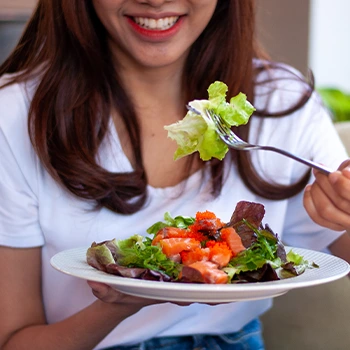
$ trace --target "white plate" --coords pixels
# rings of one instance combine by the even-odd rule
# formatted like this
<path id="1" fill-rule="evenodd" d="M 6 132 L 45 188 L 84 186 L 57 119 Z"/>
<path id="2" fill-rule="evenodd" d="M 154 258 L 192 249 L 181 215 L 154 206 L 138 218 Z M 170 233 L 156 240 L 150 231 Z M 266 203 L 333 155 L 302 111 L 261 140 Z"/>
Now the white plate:
<path id="1" fill-rule="evenodd" d="M 77 248 L 57 253 L 50 261 L 52 266 L 59 271 L 69 275 L 88 280 L 105 283 L 120 291 L 131 295 L 154 299 L 173 301 L 213 303 L 254 300 L 279 296 L 287 292 L 292 289 L 312 286 L 330 282 L 340 278 L 346 275 L 350 272 L 350 265 L 345 261 L 331 255 L 309 250 L 297 248 L 292 248 L 297 253 L 301 255 L 310 262 L 315 262 L 320 268 L 308 269 L 302 275 L 282 280 L 268 282 L 254 283 L 219 285 L 206 284 L 176 283 L 142 280 L 120 277 L 97 270 L 86 263 L 86 254 L 87 248 Z M 287 251 L 291 248 L 287 247 Z"/>

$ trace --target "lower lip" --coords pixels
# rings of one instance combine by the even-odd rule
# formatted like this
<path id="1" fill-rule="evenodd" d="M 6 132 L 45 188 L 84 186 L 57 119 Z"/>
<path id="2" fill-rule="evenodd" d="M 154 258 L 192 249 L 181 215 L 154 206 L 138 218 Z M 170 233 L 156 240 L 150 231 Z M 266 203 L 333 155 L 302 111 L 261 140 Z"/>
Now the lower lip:
<path id="1" fill-rule="evenodd" d="M 142 27 L 136 23 L 130 18 L 128 17 L 127 19 L 129 23 L 134 30 L 136 32 L 144 38 L 154 41 L 162 41 L 168 39 L 173 36 L 179 31 L 183 21 L 183 17 L 180 17 L 177 21 L 171 28 L 164 30 L 152 30 Z"/>

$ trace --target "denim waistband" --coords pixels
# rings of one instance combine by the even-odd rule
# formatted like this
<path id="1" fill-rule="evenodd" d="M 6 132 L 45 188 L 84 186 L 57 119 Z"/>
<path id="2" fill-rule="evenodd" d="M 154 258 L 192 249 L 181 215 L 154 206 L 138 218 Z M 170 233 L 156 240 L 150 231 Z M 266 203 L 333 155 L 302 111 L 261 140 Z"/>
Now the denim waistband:
<path id="1" fill-rule="evenodd" d="M 216 335 L 204 335 L 182 336 L 176 336 L 156 338 L 151 339 L 136 345 L 110 347 L 103 350 L 264 350 L 264 344 L 262 334 L 262 327 L 259 319 L 255 319 L 242 328 L 240 331 L 232 333 Z"/>

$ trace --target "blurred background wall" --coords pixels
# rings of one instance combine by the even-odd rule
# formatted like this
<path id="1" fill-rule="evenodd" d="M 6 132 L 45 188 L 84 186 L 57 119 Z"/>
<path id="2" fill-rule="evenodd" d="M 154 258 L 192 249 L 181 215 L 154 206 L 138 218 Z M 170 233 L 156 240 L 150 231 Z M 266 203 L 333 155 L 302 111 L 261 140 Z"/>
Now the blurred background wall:
<path id="1" fill-rule="evenodd" d="M 316 86 L 321 87 L 327 86 L 339 88 L 350 93 L 350 23 L 349 19 L 350 9 L 350 0 L 257 0 L 258 10 L 257 22 L 258 26 L 258 36 L 273 58 L 293 65 L 305 74 L 310 67 L 316 77 Z"/>
<path id="2" fill-rule="evenodd" d="M 24 26 L 37 1 L 38 0 L 0 0 L 0 63 L 3 62 L 6 57 L 10 52 L 23 31 Z"/>
<path id="3" fill-rule="evenodd" d="M 310 32 L 309 59 L 309 63 L 316 75 L 319 86 L 334 86 L 344 90 L 350 94 L 350 22 L 349 18 L 350 14 L 350 0 L 312 0 L 311 5 Z"/>
<path id="4" fill-rule="evenodd" d="M 341 88 L 350 92 L 350 40 L 347 35 L 350 31 L 350 22 L 348 18 L 350 11 L 350 0 L 257 0 L 258 10 L 257 22 L 258 26 L 258 35 L 266 48 L 271 54 L 272 58 L 292 65 L 305 74 L 310 67 L 314 72 L 317 86 L 329 86 Z M 12 49 L 22 30 L 37 0 L 0 0 L 0 64 Z"/>
<path id="5" fill-rule="evenodd" d="M 281 61 L 292 65 L 305 74 L 308 70 L 309 48 L 309 29 L 310 7 L 310 0 L 257 0 L 258 11 L 257 22 L 257 32 L 259 40 L 263 43 L 263 45 L 274 60 Z"/>

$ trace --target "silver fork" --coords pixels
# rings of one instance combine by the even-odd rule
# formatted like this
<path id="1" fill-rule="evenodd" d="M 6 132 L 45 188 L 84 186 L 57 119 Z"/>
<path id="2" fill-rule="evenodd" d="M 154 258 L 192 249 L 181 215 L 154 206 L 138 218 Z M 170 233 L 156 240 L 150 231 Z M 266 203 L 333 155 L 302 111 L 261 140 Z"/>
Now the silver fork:
<path id="1" fill-rule="evenodd" d="M 263 146 L 259 145 L 251 144 L 239 138 L 222 119 L 221 117 L 215 114 L 211 111 L 207 110 L 207 114 L 214 122 L 216 127 L 216 131 L 222 140 L 231 148 L 242 151 L 261 150 L 270 151 L 275 152 L 293 159 L 299 162 L 316 169 L 322 172 L 327 175 L 333 171 L 324 166 L 307 159 L 300 157 L 281 149 L 275 147 L 269 146 Z"/>
<path id="2" fill-rule="evenodd" d="M 224 142 L 231 148 L 242 151 L 263 150 L 275 152 L 293 159 L 299 162 L 316 169 L 322 172 L 327 175 L 333 171 L 324 166 L 307 159 L 300 157 L 281 149 L 275 147 L 269 146 L 254 145 L 240 139 L 222 119 L 222 118 L 211 111 L 206 109 L 207 117 L 215 123 L 217 133 L 222 140 Z M 201 115 L 201 112 L 191 106 L 187 105 L 187 109 L 197 114 Z"/>

